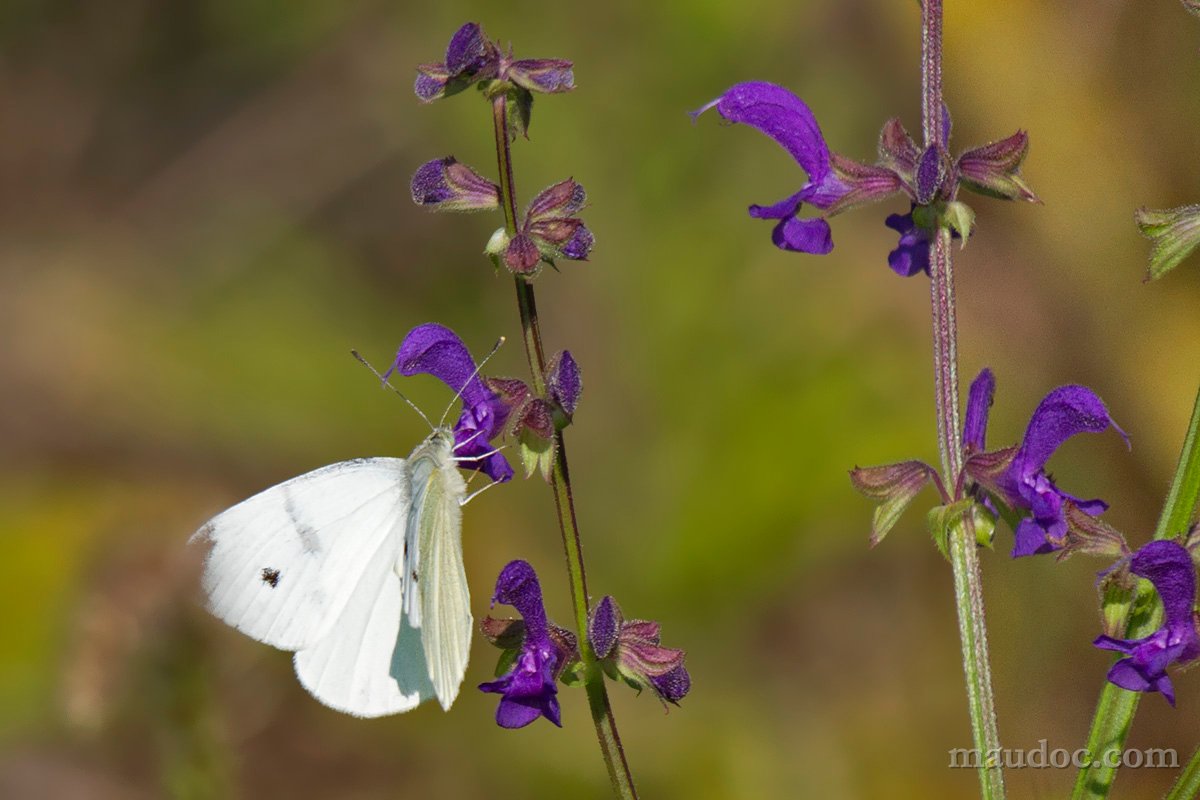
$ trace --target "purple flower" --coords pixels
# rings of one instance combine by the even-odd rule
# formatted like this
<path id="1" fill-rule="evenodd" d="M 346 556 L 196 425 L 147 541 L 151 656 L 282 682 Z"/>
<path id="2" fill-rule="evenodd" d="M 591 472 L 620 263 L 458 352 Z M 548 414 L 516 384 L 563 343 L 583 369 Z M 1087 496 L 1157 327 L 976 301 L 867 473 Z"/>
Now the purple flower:
<path id="1" fill-rule="evenodd" d="M 1059 387 L 1048 394 L 1033 413 L 1020 447 L 988 453 L 977 453 L 984 448 L 988 411 L 994 389 L 994 379 L 989 369 L 984 369 L 972 384 L 963 435 L 968 454 L 967 473 L 1013 509 L 1031 512 L 1018 524 L 1012 557 L 1060 551 L 1066 543 L 1072 507 L 1093 518 L 1108 508 L 1107 503 L 1099 499 L 1082 500 L 1059 489 L 1045 471 L 1046 462 L 1064 441 L 1081 432 L 1104 432 L 1111 426 L 1128 441 L 1128 437 L 1113 421 L 1100 398 L 1087 387 L 1076 385 Z"/>
<path id="2" fill-rule="evenodd" d="M 555 93 L 569 91 L 574 88 L 572 63 L 561 59 L 536 59 L 514 60 L 511 52 L 506 54 L 485 37 L 480 26 L 475 23 L 466 23 L 451 37 L 443 63 L 418 65 L 414 91 L 423 102 L 428 102 L 457 93 L 473 84 L 494 79 L 508 82 L 526 92 Z"/>
<path id="3" fill-rule="evenodd" d="M 498 254 L 507 268 L 515 273 L 529 275 L 536 273 L 541 262 L 553 264 L 555 259 L 586 260 L 594 244 L 594 236 L 576 215 L 585 207 L 586 194 L 582 186 L 571 178 L 548 187 L 536 196 L 529 204 L 521 230 L 508 241 L 501 243 L 503 249 Z"/>
<path id="4" fill-rule="evenodd" d="M 638 690 L 647 687 L 662 701 L 677 704 L 690 690 L 690 676 L 684 665 L 685 651 L 677 649 L 662 647 L 660 643 L 660 625 L 656 622 L 641 620 L 625 620 L 619 607 L 611 596 L 605 596 L 594 606 L 589 622 L 588 639 L 603 667 L 614 677 L 619 676 Z"/>
<path id="5" fill-rule="evenodd" d="M 500 55 L 498 48 L 484 37 L 481 27 L 475 23 L 467 23 L 460 27 L 452 37 L 448 45 L 444 61 L 436 64 L 425 64 L 417 67 L 418 74 L 414 86 L 415 93 L 424 103 L 459 92 L 475 82 L 495 77 L 498 72 Z"/>
<path id="6" fill-rule="evenodd" d="M 721 96 L 692 113 L 693 120 L 714 106 L 723 118 L 731 122 L 750 125 L 773 139 L 792 156 L 808 176 L 808 181 L 794 194 L 769 206 L 751 205 L 748 212 L 754 218 L 778 220 L 772 234 L 773 243 L 781 249 L 814 254 L 828 254 L 833 246 L 829 224 L 822 218 L 798 219 L 804 202 L 818 209 L 826 209 L 850 190 L 834 175 L 830 159 L 830 152 L 813 113 L 803 101 L 787 89 L 767 82 L 748 82 L 734 85 Z"/>
<path id="7" fill-rule="evenodd" d="M 920 207 L 914 203 L 907 214 L 891 214 L 885 220 L 885 225 L 898 232 L 900 236 L 897 248 L 891 251 L 888 256 L 889 267 L 900 276 L 910 277 L 920 272 L 929 275 L 930 265 L 930 247 L 934 231 L 917 223 L 913 217 Z M 952 230 L 952 239 L 961 239 L 959 232 Z"/>
<path id="8" fill-rule="evenodd" d="M 910 277 L 922 271 L 929 275 L 930 231 L 916 225 L 913 219 L 914 205 L 906 215 L 892 214 L 886 218 L 885 225 L 899 233 L 900 237 L 897 248 L 889 253 L 888 262 L 891 269 L 899 275 L 906 277 Z"/>
<path id="9" fill-rule="evenodd" d="M 903 193 L 920 213 L 892 214 L 885 223 L 902 235 L 898 247 L 889 254 L 889 266 L 900 275 L 909 276 L 928 271 L 931 232 L 945 225 L 959 237 L 969 235 L 974 213 L 955 199 L 959 183 L 971 189 L 1006 199 L 1037 200 L 1019 178 L 1019 168 L 1028 147 L 1024 133 L 964 153 L 956 163 L 951 160 L 947 150 L 951 125 L 948 111 L 943 107 L 943 139 L 921 151 L 897 118 L 886 122 L 879 137 L 877 162 L 871 166 L 830 151 L 811 110 L 801 99 L 780 86 L 764 82 L 750 82 L 733 85 L 726 93 L 691 114 L 694 119 L 714 106 L 725 120 L 754 127 L 783 146 L 807 174 L 809 180 L 794 194 L 770 206 L 751 205 L 748 212 L 755 218 L 778 220 L 771 238 L 783 250 L 820 254 L 831 252 L 833 245 L 827 218 L 851 208 Z M 806 220 L 798 217 L 805 202 L 822 213 Z"/>
<path id="10" fill-rule="evenodd" d="M 1141 639 L 1125 640 L 1102 635 L 1093 642 L 1096 647 L 1123 653 L 1127 656 L 1116 662 L 1108 672 L 1107 679 L 1118 687 L 1137 692 L 1159 691 L 1173 707 L 1175 700 L 1172 683 L 1165 668 L 1172 663 L 1185 663 L 1200 657 L 1200 640 L 1194 608 L 1196 597 L 1196 570 L 1188 550 L 1174 541 L 1158 540 L 1146 544 L 1133 555 L 1129 565 L 1129 571 L 1152 582 L 1162 601 L 1165 619 L 1163 625 L 1153 633 Z"/>
<path id="11" fill-rule="evenodd" d="M 524 619 L 524 640 L 511 670 L 495 681 L 479 684 L 482 692 L 502 694 L 495 720 L 501 727 L 513 729 L 526 726 L 542 715 L 561 728 L 560 709 L 557 698 L 556 677 L 562 662 L 561 653 L 553 639 L 544 608 L 538 579 L 532 565 L 522 560 L 515 560 L 506 565 L 498 578 L 492 604 L 501 603 L 514 606 Z"/>
<path id="12" fill-rule="evenodd" d="M 475 363 L 464 343 L 452 330 L 435 323 L 428 323 L 412 329 L 402 342 L 393 364 L 384 377 L 395 371 L 407 376 L 423 373 L 431 374 L 445 383 L 460 396 L 463 404 L 462 412 L 454 427 L 455 455 L 461 458 L 475 459 L 459 462 L 462 468 L 482 471 L 495 481 L 508 481 L 513 475 L 513 470 L 503 455 L 495 451 L 491 441 L 502 433 L 509 409 L 478 375 Z"/>

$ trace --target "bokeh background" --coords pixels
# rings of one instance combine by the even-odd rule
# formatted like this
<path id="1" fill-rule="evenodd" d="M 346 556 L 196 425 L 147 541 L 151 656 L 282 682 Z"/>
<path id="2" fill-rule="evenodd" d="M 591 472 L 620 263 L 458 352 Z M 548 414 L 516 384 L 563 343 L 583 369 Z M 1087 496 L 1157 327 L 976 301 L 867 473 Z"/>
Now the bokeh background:
<path id="1" fill-rule="evenodd" d="M 792 87 L 812 105 L 833 148 L 869 161 L 880 124 L 892 114 L 918 129 L 918 4 L 893 0 L 405 3 L 254 0 L 8 0 L 0 10 L 0 361 L 5 411 L 0 421 L 0 796 L 16 798 L 297 797 L 607 797 L 607 782 L 580 691 L 563 691 L 564 731 L 542 722 L 513 733 L 492 724 L 495 698 L 466 689 L 449 715 L 431 706 L 385 720 L 359 721 L 320 707 L 294 680 L 289 657 L 238 634 L 198 609 L 194 558 L 183 543 L 207 517 L 257 490 L 323 464 L 361 455 L 405 455 L 427 433 L 423 423 L 349 358 L 351 346 L 383 365 L 410 326 L 433 319 L 454 326 L 478 352 L 508 334 L 492 372 L 523 373 L 513 289 L 478 255 L 499 217 L 429 215 L 411 204 L 407 181 L 419 163 L 446 154 L 492 172 L 488 108 L 471 94 L 422 108 L 410 92 L 415 63 L 439 60 L 451 31 L 471 19 L 525 56 L 574 59 L 578 91 L 536 101 L 530 141 L 515 145 L 520 197 L 571 174 L 589 190 L 595 257 L 537 282 L 548 348 L 570 347 L 585 369 L 586 394 L 568 439 L 593 593 L 616 595 L 628 614 L 662 620 L 667 644 L 685 647 L 695 687 L 678 710 L 616 689 L 616 715 L 644 797 L 969 798 L 976 775 L 946 768 L 948 748 L 970 746 L 948 567 L 931 545 L 917 509 L 874 552 L 865 547 L 871 507 L 845 479 L 848 467 L 916 457 L 935 460 L 927 280 L 895 277 L 884 260 L 896 237 L 881 222 L 901 201 L 835 219 L 835 252 L 822 259 L 778 252 L 744 207 L 792 193 L 804 177 L 783 152 L 753 130 L 685 116 L 737 80 L 768 79 Z M 1108 519 L 1139 542 L 1149 535 L 1172 471 L 1198 380 L 1200 263 L 1143 286 L 1146 244 L 1133 228 L 1132 209 L 1200 201 L 1200 25 L 1173 2 L 952 2 L 947 2 L 946 83 L 957 151 L 1026 128 L 1033 144 L 1024 172 L 1044 207 L 974 199 L 979 228 L 959 260 L 962 375 L 991 364 L 999 379 L 991 440 L 1015 442 L 1043 393 L 1067 381 L 1094 386 L 1134 440 L 1130 453 L 1113 434 L 1070 441 L 1051 465 L 1068 490 L 1113 502 Z M 1094 561 L 1008 560 L 1011 532 L 1002 529 L 984 567 L 1002 738 L 1008 747 L 1080 747 L 1109 658 L 1095 649 Z M 491 490 L 467 508 L 463 543 L 478 617 L 503 563 L 524 556 L 541 570 L 552 616 L 570 618 L 551 495 L 537 479 Z M 1136 720 L 1131 746 L 1194 748 L 1200 679 L 1180 675 L 1178 710 L 1151 696 Z M 1063 797 L 1073 771 L 1010 771 L 1013 797 Z M 1118 784 L 1123 797 L 1158 797 L 1172 773 L 1129 769 Z M 440 383 L 412 378 L 403 388 L 435 414 L 450 400 Z M 495 652 L 477 638 L 466 684 L 489 679 Z"/>

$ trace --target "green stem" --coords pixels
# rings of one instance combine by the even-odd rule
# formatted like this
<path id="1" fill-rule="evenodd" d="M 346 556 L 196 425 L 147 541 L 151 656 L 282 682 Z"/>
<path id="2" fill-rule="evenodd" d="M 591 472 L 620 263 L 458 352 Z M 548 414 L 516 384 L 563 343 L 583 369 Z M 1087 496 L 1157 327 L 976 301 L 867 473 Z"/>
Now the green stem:
<path id="1" fill-rule="evenodd" d="M 1194 753 L 1175 784 L 1163 800 L 1195 800 L 1196 797 L 1200 797 L 1200 747 Z"/>
<path id="2" fill-rule="evenodd" d="M 948 549 L 952 566 L 963 663 L 974 745 L 980 756 L 979 779 L 983 800 L 1003 800 L 1005 793 L 1001 764 L 989 762 L 988 754 L 999 753 L 1000 745 L 994 707 L 979 561 L 973 526 L 968 524 L 951 526 Z M 962 463 L 960 435 L 956 308 L 949 230 L 940 227 L 932 245 L 930 270 L 938 441 L 944 484 L 958 487 Z M 922 7 L 922 124 L 925 147 L 940 146 L 945 137 L 942 89 L 942 0 L 925 0 Z"/>
<path id="3" fill-rule="evenodd" d="M 579 527 L 577 522 L 564 438 L 561 431 L 556 434 L 555 455 L 550 482 L 554 495 L 570 584 L 586 693 L 600 748 L 616 795 L 624 800 L 636 800 L 637 794 L 616 726 L 603 674 L 588 640 L 589 600 Z M 524 276 L 516 275 L 514 279 L 526 353 L 535 393 L 540 396 L 546 394 L 545 357 L 538 318 L 534 287 Z M 493 115 L 501 198 L 507 233 L 511 237 L 518 233 L 515 195 L 508 130 L 507 98 L 501 94 L 493 98 Z"/>
<path id="4" fill-rule="evenodd" d="M 1099 800 L 1108 796 L 1118 768 L 1107 764 L 1120 762 L 1119 755 L 1124 748 L 1141 695 L 1106 682 L 1097 705 L 1087 742 L 1087 749 L 1092 755 L 1091 765 L 1081 768 L 1073 792 L 1073 800 Z M 1198 391 L 1191 418 L 1175 474 L 1154 535 L 1154 539 L 1171 538 L 1186 530 L 1195 513 L 1200 496 L 1200 391 Z M 1147 581 L 1141 580 L 1127 618 L 1126 638 L 1135 639 L 1148 635 L 1161 624 L 1162 611 L 1153 586 Z"/>

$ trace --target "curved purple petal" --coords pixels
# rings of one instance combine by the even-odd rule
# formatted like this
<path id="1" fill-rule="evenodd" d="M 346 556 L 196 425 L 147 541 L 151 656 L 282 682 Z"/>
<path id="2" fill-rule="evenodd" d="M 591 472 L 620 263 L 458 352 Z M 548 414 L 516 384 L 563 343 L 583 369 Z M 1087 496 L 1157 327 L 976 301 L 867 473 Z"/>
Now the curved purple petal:
<path id="1" fill-rule="evenodd" d="M 490 402 L 495 396 L 476 372 L 476 365 L 464 343 L 451 329 L 436 323 L 426 323 L 411 330 L 401 344 L 392 367 L 387 374 L 398 370 L 404 377 L 424 373 L 432 375 L 448 385 L 450 389 L 459 394 L 465 406 L 472 407 Z"/>
<path id="2" fill-rule="evenodd" d="M 772 231 L 772 241 L 778 247 L 784 250 L 821 255 L 829 253 L 833 247 L 830 228 L 828 222 L 819 218 L 801 220 L 794 217 L 782 220 Z"/>
<path id="3" fill-rule="evenodd" d="M 1026 478 L 1041 470 L 1055 450 L 1074 435 L 1086 432 L 1103 432 L 1111 425 L 1128 441 L 1128 437 L 1112 420 L 1104 404 L 1093 391 L 1081 385 L 1070 385 L 1056 388 L 1046 396 L 1034 412 L 1028 425 L 1023 443 L 1014 460 L 1011 475 Z"/>
<path id="4" fill-rule="evenodd" d="M 525 622 L 527 639 L 539 640 L 548 639 L 548 623 L 543 603 L 539 580 L 534 569 L 526 560 L 514 560 L 505 566 L 498 577 L 492 602 L 513 606 L 521 615 Z"/>
<path id="5" fill-rule="evenodd" d="M 995 378 L 990 368 L 984 367 L 973 381 L 970 387 L 962 438 L 963 446 L 970 450 L 981 452 L 985 449 L 986 433 L 990 408 L 993 402 L 995 387 Z"/>
<path id="6" fill-rule="evenodd" d="M 1172 540 L 1157 540 L 1146 544 L 1135 553 L 1130 564 L 1131 572 L 1149 580 L 1153 583 L 1163 603 L 1166 625 L 1171 627 L 1191 624 L 1196 595 L 1196 569 L 1187 549 Z"/>
<path id="7" fill-rule="evenodd" d="M 783 87 L 766 82 L 737 83 L 714 101 L 693 113 L 694 117 L 715 106 L 719 114 L 727 120 L 752 126 L 774 140 L 786 150 L 807 173 L 811 183 L 820 184 L 829 172 L 829 150 L 811 109 L 797 96 Z"/>

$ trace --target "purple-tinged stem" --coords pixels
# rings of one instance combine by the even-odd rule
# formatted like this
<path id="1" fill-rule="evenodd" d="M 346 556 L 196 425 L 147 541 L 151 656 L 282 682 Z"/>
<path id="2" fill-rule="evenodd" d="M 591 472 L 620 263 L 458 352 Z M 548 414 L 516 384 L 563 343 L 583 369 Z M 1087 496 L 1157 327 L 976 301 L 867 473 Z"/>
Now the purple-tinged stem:
<path id="1" fill-rule="evenodd" d="M 973 526 L 969 514 L 961 524 L 950 527 L 948 551 L 952 565 L 964 670 L 975 749 L 980 755 L 979 778 L 983 800 L 1002 800 L 1005 796 L 1002 768 L 987 756 L 1000 751 L 991 681 L 979 562 Z M 958 486 L 962 463 L 960 436 L 956 308 L 950 231 L 940 226 L 931 247 L 931 294 L 936 404 L 939 452 L 945 485 Z M 945 138 L 942 83 L 942 0 L 924 0 L 922 7 L 922 127 L 925 148 L 942 143 Z"/>
<path id="2" fill-rule="evenodd" d="M 616 795 L 624 800 L 637 800 L 637 793 L 618 733 L 603 674 L 588 640 L 589 603 L 585 569 L 563 434 L 560 430 L 556 435 L 555 457 L 550 482 L 554 495 L 570 583 L 586 692 L 600 747 Z M 544 350 L 541 337 L 533 285 L 523 275 L 514 275 L 515 285 L 526 352 L 535 393 L 544 395 L 546 386 Z M 507 232 L 510 237 L 516 235 L 518 228 L 511 153 L 509 143 L 507 100 L 502 93 L 493 98 L 493 116 L 501 198 Z"/>

